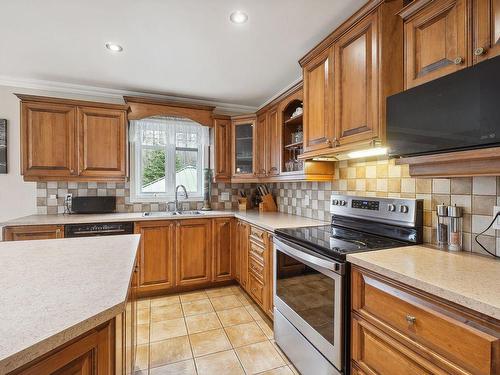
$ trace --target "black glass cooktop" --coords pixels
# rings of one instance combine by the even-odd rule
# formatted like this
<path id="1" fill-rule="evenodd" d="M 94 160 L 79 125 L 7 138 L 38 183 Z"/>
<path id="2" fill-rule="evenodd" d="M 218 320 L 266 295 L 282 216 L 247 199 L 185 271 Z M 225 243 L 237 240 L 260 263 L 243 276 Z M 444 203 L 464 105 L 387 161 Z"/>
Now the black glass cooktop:
<path id="1" fill-rule="evenodd" d="M 322 254 L 328 257 L 343 260 L 346 258 L 346 254 L 408 245 L 408 243 L 355 230 L 329 225 L 322 226 L 279 229 L 275 231 L 277 236 Z"/>

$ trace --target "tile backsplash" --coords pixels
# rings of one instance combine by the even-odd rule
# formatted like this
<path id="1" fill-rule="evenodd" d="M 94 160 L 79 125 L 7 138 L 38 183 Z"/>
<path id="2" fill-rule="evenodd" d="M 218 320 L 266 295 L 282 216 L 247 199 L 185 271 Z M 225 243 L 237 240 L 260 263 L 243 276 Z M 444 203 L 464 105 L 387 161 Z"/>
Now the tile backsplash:
<path id="1" fill-rule="evenodd" d="M 336 193 L 363 196 L 424 199 L 424 241 L 430 243 L 435 241 L 436 216 L 435 209 L 436 204 L 456 205 L 464 208 L 464 249 L 470 251 L 483 252 L 474 240 L 475 234 L 482 232 L 492 220 L 493 206 L 500 205 L 500 177 L 430 178 L 410 178 L 407 165 L 396 165 L 394 160 L 379 157 L 378 159 L 342 161 L 337 163 L 335 180 L 325 182 L 288 182 L 272 184 L 279 211 L 326 221 L 330 221 L 329 198 L 332 193 Z M 61 182 L 37 182 L 37 206 L 39 214 L 55 214 L 64 212 L 64 194 L 71 193 L 75 196 L 117 196 L 117 212 L 130 212 L 161 211 L 166 209 L 166 203 L 130 203 L 130 194 L 129 183 Z M 250 196 L 255 189 L 256 184 L 243 184 L 213 183 L 212 188 L 212 208 L 217 210 L 226 209 L 237 209 L 238 191 L 243 190 Z M 500 254 L 500 231 L 490 229 L 480 240 L 487 248 Z M 183 202 L 185 209 L 198 209 L 202 207 L 202 201 Z M 227 195 L 229 200 L 223 200 Z M 51 196 L 58 196 L 54 200 Z"/>
<path id="2" fill-rule="evenodd" d="M 166 202 L 156 203 L 158 202 L 135 203 L 130 201 L 130 192 L 129 183 L 66 182 L 58 181 L 60 182 L 37 182 L 37 210 L 38 214 L 56 214 L 65 212 L 64 198 L 66 194 L 71 193 L 73 197 L 90 196 L 116 196 L 117 203 L 116 212 L 125 212 L 165 211 L 167 208 Z M 213 183 L 211 197 L 212 207 L 214 210 L 237 209 L 237 199 L 239 191 L 244 191 L 250 195 L 254 185 L 250 184 L 241 184 Z M 199 209 L 203 206 L 203 201 L 183 201 L 181 197 L 180 201 L 184 209 Z M 224 200 L 226 194 L 229 199 Z"/>
<path id="3" fill-rule="evenodd" d="M 463 228 L 464 232 L 464 249 L 469 251 L 484 252 L 474 240 L 475 235 L 483 231 L 492 220 L 493 206 L 500 205 L 500 177 L 433 178 L 410 178 L 407 165 L 396 165 L 394 160 L 380 159 L 342 161 L 337 163 L 336 178 L 330 182 L 297 182 L 277 183 L 272 186 L 276 197 L 279 211 L 329 221 L 329 198 L 332 193 L 336 193 L 363 196 L 403 198 L 416 198 L 424 200 L 424 241 L 430 243 L 435 241 L 436 215 L 435 208 L 437 204 L 456 205 L 464 208 Z M 490 230 L 479 240 L 489 250 L 500 254 L 500 231 Z"/>

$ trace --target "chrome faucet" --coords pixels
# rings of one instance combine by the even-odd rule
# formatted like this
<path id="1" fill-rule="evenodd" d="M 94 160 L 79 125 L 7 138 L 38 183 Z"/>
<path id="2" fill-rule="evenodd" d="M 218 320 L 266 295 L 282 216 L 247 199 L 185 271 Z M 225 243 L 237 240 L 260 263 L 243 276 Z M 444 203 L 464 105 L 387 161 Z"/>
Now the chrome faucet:
<path id="1" fill-rule="evenodd" d="M 175 209 L 176 211 L 180 211 L 179 207 L 178 196 L 178 191 L 180 187 L 183 190 L 185 199 L 188 199 L 188 194 L 186 189 L 184 185 L 178 185 L 177 187 L 176 185 L 175 196 Z"/>

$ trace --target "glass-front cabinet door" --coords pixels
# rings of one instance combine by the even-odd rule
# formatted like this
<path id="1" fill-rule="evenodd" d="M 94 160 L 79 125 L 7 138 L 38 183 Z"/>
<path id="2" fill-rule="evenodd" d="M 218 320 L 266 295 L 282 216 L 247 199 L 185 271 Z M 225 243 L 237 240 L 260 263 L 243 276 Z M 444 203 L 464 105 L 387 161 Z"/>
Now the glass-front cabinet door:
<path id="1" fill-rule="evenodd" d="M 254 150 L 255 146 L 254 138 L 255 121 L 255 117 L 240 118 L 236 119 L 233 123 L 234 128 L 233 137 L 233 176 L 238 177 L 254 177 L 255 163 L 254 158 L 255 154 Z"/>

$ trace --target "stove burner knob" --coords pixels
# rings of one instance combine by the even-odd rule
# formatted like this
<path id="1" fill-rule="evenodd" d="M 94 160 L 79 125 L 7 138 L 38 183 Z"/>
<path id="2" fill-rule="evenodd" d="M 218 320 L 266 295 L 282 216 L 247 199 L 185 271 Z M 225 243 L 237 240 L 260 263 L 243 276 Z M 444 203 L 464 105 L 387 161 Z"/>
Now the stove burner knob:
<path id="1" fill-rule="evenodd" d="M 408 213 L 409 209 L 408 206 L 404 205 L 402 205 L 399 207 L 399 211 L 402 213 Z"/>
<path id="2" fill-rule="evenodd" d="M 396 210 L 396 206 L 393 204 L 388 204 L 388 211 L 391 212 L 395 212 Z"/>
<path id="3" fill-rule="evenodd" d="M 339 202 L 341 206 L 344 206 L 348 203 L 344 200 L 340 200 L 340 202 Z"/>
<path id="4" fill-rule="evenodd" d="M 340 202 L 336 199 L 334 199 L 332 203 L 334 204 L 332 205 L 338 205 L 339 203 Z"/>

